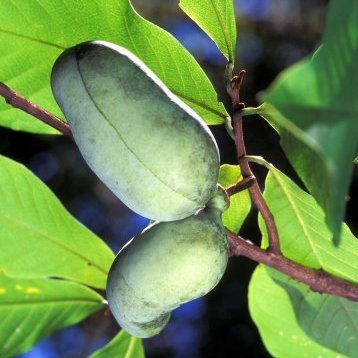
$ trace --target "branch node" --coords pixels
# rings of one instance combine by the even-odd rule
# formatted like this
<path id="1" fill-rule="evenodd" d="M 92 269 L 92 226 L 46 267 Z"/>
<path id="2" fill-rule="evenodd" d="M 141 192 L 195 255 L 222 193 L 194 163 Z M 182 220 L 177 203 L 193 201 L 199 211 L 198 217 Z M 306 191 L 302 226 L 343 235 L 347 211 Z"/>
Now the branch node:
<path id="1" fill-rule="evenodd" d="M 246 71 L 245 70 L 241 70 L 239 74 L 231 79 L 231 86 L 233 90 L 235 90 L 239 91 L 241 87 L 244 77 L 246 73 Z"/>
<path id="2" fill-rule="evenodd" d="M 240 181 L 232 185 L 226 189 L 228 196 L 232 196 L 233 195 L 249 188 L 253 185 L 256 180 L 257 179 L 253 176 L 249 176 L 251 177 L 245 177 Z"/>
<path id="3" fill-rule="evenodd" d="M 270 253 L 278 255 L 282 255 L 281 248 L 280 250 L 280 245 L 278 245 L 274 242 L 271 242 L 269 246 L 267 247 L 266 251 Z"/>

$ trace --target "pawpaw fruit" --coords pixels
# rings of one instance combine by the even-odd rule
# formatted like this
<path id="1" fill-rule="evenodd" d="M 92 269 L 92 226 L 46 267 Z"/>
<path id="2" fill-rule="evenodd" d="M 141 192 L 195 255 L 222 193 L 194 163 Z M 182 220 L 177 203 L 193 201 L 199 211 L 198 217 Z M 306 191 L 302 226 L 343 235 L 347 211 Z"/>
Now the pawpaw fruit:
<path id="1" fill-rule="evenodd" d="M 54 96 L 65 116 L 73 134 L 75 141 L 87 164 L 110 190 L 119 197 L 121 201 L 138 214 L 159 221 L 171 221 L 188 217 L 204 206 L 215 193 L 219 169 L 219 152 L 215 141 L 208 127 L 198 115 L 168 89 L 160 79 L 136 56 L 122 47 L 105 42 L 94 41 L 80 44 L 63 52 L 54 65 L 51 77 L 51 85 Z"/>
<path id="2" fill-rule="evenodd" d="M 228 259 L 228 246 L 225 231 L 220 219 L 221 212 L 212 207 L 202 210 L 196 214 L 184 219 L 172 222 L 153 223 L 139 235 L 133 238 L 117 255 L 112 265 L 108 276 L 106 292 L 110 309 L 121 327 L 136 337 L 145 338 L 150 337 L 160 332 L 168 322 L 171 311 L 183 303 L 193 300 L 206 294 L 214 288 L 221 278 L 225 270 Z"/>

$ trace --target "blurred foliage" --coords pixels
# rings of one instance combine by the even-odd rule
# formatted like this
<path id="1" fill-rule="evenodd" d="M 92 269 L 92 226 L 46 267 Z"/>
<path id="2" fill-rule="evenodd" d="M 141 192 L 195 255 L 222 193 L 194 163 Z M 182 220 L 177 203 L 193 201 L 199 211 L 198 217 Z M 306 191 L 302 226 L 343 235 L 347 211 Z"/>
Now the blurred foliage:
<path id="1" fill-rule="evenodd" d="M 358 6 L 355 0 L 346 1 L 343 7 L 340 1 L 332 0 L 328 10 L 322 44 L 313 55 L 282 72 L 270 87 L 264 103 L 260 108 L 260 113 L 280 134 L 282 148 L 300 177 L 310 192 L 325 211 L 327 224 L 334 236 L 334 240 L 337 244 L 345 211 L 345 198 L 350 182 L 352 170 L 352 162 L 358 146 L 358 103 L 356 99 L 358 91 L 358 73 L 355 66 L 358 61 L 358 35 L 357 18 Z M 311 175 L 318 172 L 319 176 Z"/>

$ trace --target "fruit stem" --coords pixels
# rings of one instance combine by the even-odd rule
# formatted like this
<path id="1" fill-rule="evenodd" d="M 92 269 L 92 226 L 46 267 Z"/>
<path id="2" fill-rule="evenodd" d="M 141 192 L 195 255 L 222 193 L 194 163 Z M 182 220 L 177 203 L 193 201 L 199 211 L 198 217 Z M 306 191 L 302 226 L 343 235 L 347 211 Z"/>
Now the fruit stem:
<path id="1" fill-rule="evenodd" d="M 33 103 L 4 84 L 5 83 L 0 82 L 0 96 L 4 97 L 6 102 L 12 106 L 12 107 L 17 108 L 31 115 L 57 130 L 69 138 L 73 140 L 72 132 L 67 124 L 59 118 L 44 109 Z"/>

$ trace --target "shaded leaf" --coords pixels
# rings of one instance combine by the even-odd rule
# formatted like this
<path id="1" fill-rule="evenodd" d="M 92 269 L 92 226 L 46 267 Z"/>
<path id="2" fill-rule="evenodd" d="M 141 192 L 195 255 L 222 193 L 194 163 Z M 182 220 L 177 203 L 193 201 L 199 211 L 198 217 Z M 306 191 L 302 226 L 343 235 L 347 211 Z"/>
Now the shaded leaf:
<path id="1" fill-rule="evenodd" d="M 23 166 L 0 155 L 0 269 L 10 276 L 31 277 L 59 277 L 74 280 L 98 288 L 104 288 L 108 271 L 115 256 L 106 244 L 71 216 L 62 205 L 56 197 L 41 181 Z"/>
<path id="2" fill-rule="evenodd" d="M 259 108 L 259 113 L 271 123 L 281 136 L 281 144 L 288 158 L 307 187 L 325 211 L 327 222 L 334 236 L 338 240 L 345 209 L 345 196 L 348 190 L 352 169 L 352 164 L 358 144 L 358 102 L 356 98 L 358 91 L 358 73 L 355 68 L 358 61 L 358 29 L 357 25 L 358 3 L 354 0 L 346 1 L 343 7 L 339 0 L 331 0 L 329 8 L 323 44 L 311 59 L 305 60 L 293 66 L 281 74 L 269 90 L 266 103 Z"/>
<path id="3" fill-rule="evenodd" d="M 103 358 L 114 357 L 137 358 L 143 358 L 145 357 L 141 339 L 131 336 L 122 329 L 106 346 L 99 350 L 93 353 L 89 358 Z"/>
<path id="4" fill-rule="evenodd" d="M 358 335 L 357 326 L 358 316 L 357 303 L 330 295 L 315 293 L 309 290 L 307 286 L 296 282 L 284 275 L 270 268 L 260 265 L 255 271 L 252 277 L 249 288 L 249 307 L 251 316 L 258 328 L 266 348 L 274 357 L 283 358 L 321 357 L 330 358 L 356 357 L 358 353 Z"/>
<path id="5" fill-rule="evenodd" d="M 51 279 L 26 279 L 18 277 L 9 277 L 0 272 L 0 356 L 5 358 L 14 356 L 29 349 L 40 340 L 57 330 L 77 323 L 96 311 L 104 307 L 102 297 L 93 291 L 83 286 L 73 282 Z"/>
<path id="6" fill-rule="evenodd" d="M 229 209 L 225 211 L 222 215 L 222 219 L 224 226 L 228 228 L 231 231 L 237 234 L 246 218 L 251 208 L 251 202 L 248 190 L 245 190 L 230 197 L 230 205 Z M 243 179 L 239 166 L 225 164 L 220 167 L 219 182 L 225 189 L 232 185 Z"/>
<path id="7" fill-rule="evenodd" d="M 230 62 L 234 63 L 235 57 L 236 35 L 236 25 L 234 8 L 233 4 L 233 0 L 198 0 L 194 1 L 190 0 L 180 0 L 179 5 L 183 11 L 199 25 L 213 40 L 219 49 Z"/>
<path id="8" fill-rule="evenodd" d="M 197 62 L 183 46 L 167 32 L 147 21 L 137 14 L 128 0 L 84 0 L 79 2 L 68 0 L 54 2 L 41 0 L 23 0 L 15 4 L 12 0 L 1 0 L 0 5 L 0 47 L 2 51 L 0 57 L 0 80 L 32 101 L 38 104 L 56 115 L 62 115 L 54 100 L 50 88 L 50 74 L 54 61 L 64 49 L 88 40 L 105 40 L 126 47 L 144 61 L 173 92 L 191 107 L 209 124 L 222 124 L 227 114 L 222 103 L 218 102 L 216 93 L 211 83 Z M 7 105 L 1 100 L 0 105 L 0 125 L 15 129 L 38 133 L 54 133 L 54 130 L 28 115 Z"/>

